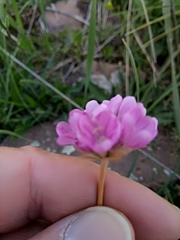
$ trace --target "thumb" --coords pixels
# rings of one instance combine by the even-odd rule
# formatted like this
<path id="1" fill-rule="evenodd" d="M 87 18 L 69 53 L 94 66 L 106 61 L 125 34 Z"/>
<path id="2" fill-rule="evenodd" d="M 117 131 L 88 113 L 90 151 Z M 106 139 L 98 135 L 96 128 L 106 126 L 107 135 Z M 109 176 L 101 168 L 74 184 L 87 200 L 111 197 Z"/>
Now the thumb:
<path id="1" fill-rule="evenodd" d="M 30 240 L 39 240 L 43 239 L 44 240 L 49 239 L 56 240 L 101 240 L 99 239 L 107 240 L 111 239 L 116 240 L 135 240 L 133 229 L 128 219 L 122 214 L 113 209 L 105 207 L 92 207 L 82 211 L 69 216 L 57 222 L 41 232 L 32 238 Z"/>

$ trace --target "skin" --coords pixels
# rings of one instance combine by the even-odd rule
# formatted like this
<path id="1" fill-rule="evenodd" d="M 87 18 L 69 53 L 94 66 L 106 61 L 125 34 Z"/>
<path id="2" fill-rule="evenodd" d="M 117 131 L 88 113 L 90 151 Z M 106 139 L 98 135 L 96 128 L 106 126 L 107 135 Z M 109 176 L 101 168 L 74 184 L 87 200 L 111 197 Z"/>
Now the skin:
<path id="1" fill-rule="evenodd" d="M 65 156 L 47 152 L 43 150 L 31 147 L 16 148 L 0 147 L 0 238 L 14 240 L 23 239 L 27 239 L 41 231 L 48 226 L 71 214 L 86 208 L 96 205 L 97 186 L 99 173 L 99 166 L 92 162 L 75 157 Z M 115 209 L 125 214 L 132 224 L 134 228 L 137 240 L 177 240 L 180 236 L 180 211 L 165 200 L 143 186 L 112 171 L 108 171 L 106 177 L 105 186 L 104 205 Z M 36 221 L 41 218 L 44 221 Z"/>

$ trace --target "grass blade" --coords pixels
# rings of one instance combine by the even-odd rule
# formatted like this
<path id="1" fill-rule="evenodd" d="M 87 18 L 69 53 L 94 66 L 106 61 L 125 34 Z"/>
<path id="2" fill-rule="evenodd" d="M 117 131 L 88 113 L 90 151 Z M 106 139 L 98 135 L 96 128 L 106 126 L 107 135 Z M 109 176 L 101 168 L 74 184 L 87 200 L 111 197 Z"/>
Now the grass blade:
<path id="1" fill-rule="evenodd" d="M 140 93 L 139 84 L 139 80 L 136 64 L 131 50 L 124 39 L 122 39 L 123 43 L 125 46 L 129 54 L 131 62 L 134 72 L 136 84 L 136 93 L 137 101 L 139 101 L 140 97 L 139 91 Z"/>
<path id="2" fill-rule="evenodd" d="M 95 42 L 96 32 L 96 0 L 92 0 L 92 4 L 91 15 L 89 28 L 88 39 L 88 46 L 87 63 L 87 67 L 85 81 L 85 96 L 86 94 L 89 86 L 91 74 L 92 68 L 94 57 Z"/>
<path id="3" fill-rule="evenodd" d="M 130 72 L 129 61 L 129 53 L 126 47 L 126 74 L 125 78 L 126 86 L 126 95 L 129 95 L 129 77 L 130 73 L 128 72 Z M 128 5 L 128 9 L 127 20 L 126 32 L 129 32 L 130 31 L 131 21 L 131 16 L 132 8 L 133 0 L 130 0 Z M 130 44 L 130 36 L 128 35 L 126 39 L 127 43 L 127 46 L 131 45 Z"/>
<path id="4" fill-rule="evenodd" d="M 173 47 L 174 41 L 172 32 L 169 32 L 167 35 L 167 44 L 170 57 L 171 65 L 171 76 L 172 86 L 173 100 L 174 115 L 177 131 L 180 140 L 180 100 L 178 88 L 177 79 L 175 62 L 174 55 L 174 45 Z M 171 12 L 171 1 L 169 0 L 163 0 L 163 7 L 162 5 L 163 15 L 165 16 L 170 14 Z M 167 32 L 172 29 L 172 22 L 171 18 L 165 18 L 164 23 L 165 31 Z"/>
<path id="5" fill-rule="evenodd" d="M 23 63 L 8 52 L 0 46 L 0 51 L 1 51 L 8 57 L 24 69 L 28 72 L 38 80 L 48 87 L 59 95 L 70 103 L 74 106 L 80 109 L 83 109 L 71 99 L 64 94 L 62 92 L 55 88 L 55 87 L 45 80 L 40 76 L 33 71 Z"/>
<path id="6" fill-rule="evenodd" d="M 138 156 L 138 152 L 139 153 L 136 149 L 133 154 L 132 164 L 131 165 L 127 175 L 127 178 L 129 178 L 134 169 L 135 168 Z"/>
<path id="7" fill-rule="evenodd" d="M 21 136 L 21 135 L 18 134 L 14 132 L 8 130 L 0 129 L 0 134 L 9 135 L 13 137 L 19 138 L 24 140 L 28 142 L 29 144 L 31 141 L 31 140 Z"/>
<path id="8" fill-rule="evenodd" d="M 13 0 L 12 1 L 12 5 L 15 15 L 16 20 L 18 27 L 18 28 L 20 31 L 20 33 L 24 34 L 25 32 L 21 18 L 20 14 L 18 10 L 17 3 L 17 1 Z"/>
<path id="9" fill-rule="evenodd" d="M 141 0 L 141 2 L 143 9 L 146 20 L 148 27 L 149 37 L 150 39 L 151 53 L 153 59 L 153 63 L 156 64 L 157 62 L 157 60 L 155 48 L 153 39 L 153 35 L 152 31 L 151 26 L 149 23 L 149 21 L 150 23 L 149 18 L 145 2 L 143 1 L 145 0 Z M 156 87 L 156 71 L 153 71 L 154 86 L 155 85 Z"/>
<path id="10" fill-rule="evenodd" d="M 126 38 L 126 36 L 131 34 L 135 32 L 143 29 L 148 27 L 148 25 L 151 25 L 159 22 L 163 20 L 167 19 L 171 17 L 171 14 L 167 14 L 167 15 L 156 18 L 153 20 L 149 22 L 149 24 L 146 23 L 141 25 L 141 26 L 138 27 L 134 29 L 129 32 L 128 31 L 125 35 Z M 177 17 L 178 14 L 179 16 L 180 14 L 180 10 L 179 10 L 175 12 Z"/>

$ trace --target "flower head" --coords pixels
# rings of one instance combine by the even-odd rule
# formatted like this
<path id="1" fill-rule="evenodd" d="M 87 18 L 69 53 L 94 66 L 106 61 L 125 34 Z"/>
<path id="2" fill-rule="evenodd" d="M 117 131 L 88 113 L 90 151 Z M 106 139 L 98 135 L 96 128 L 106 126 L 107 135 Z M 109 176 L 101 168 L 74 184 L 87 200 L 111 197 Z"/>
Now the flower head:
<path id="1" fill-rule="evenodd" d="M 123 99 L 120 95 L 115 95 L 110 101 L 106 100 L 100 104 L 94 100 L 90 101 L 87 103 L 84 111 L 76 109 L 72 110 L 69 114 L 69 118 L 68 123 L 64 122 L 59 122 L 56 127 L 56 131 L 58 135 L 57 143 L 60 145 L 72 144 L 83 152 L 93 152 L 97 154 L 107 154 L 110 150 L 121 148 L 134 149 L 146 147 L 157 135 L 157 128 L 158 122 L 156 118 L 148 116 L 146 116 L 146 110 L 142 103 L 136 102 L 135 98 L 128 96 Z"/>

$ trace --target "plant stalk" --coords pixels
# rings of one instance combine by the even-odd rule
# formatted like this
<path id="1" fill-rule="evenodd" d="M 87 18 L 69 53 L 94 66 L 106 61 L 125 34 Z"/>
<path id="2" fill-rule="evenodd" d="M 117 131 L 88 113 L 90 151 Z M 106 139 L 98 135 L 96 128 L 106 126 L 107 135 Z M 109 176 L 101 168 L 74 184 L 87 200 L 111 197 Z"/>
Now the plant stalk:
<path id="1" fill-rule="evenodd" d="M 107 159 L 102 159 L 101 162 L 100 169 L 100 173 L 98 185 L 98 193 L 97 202 L 97 206 L 101 206 L 103 205 L 104 191 L 104 186 L 106 174 L 107 167 L 109 162 Z"/>

